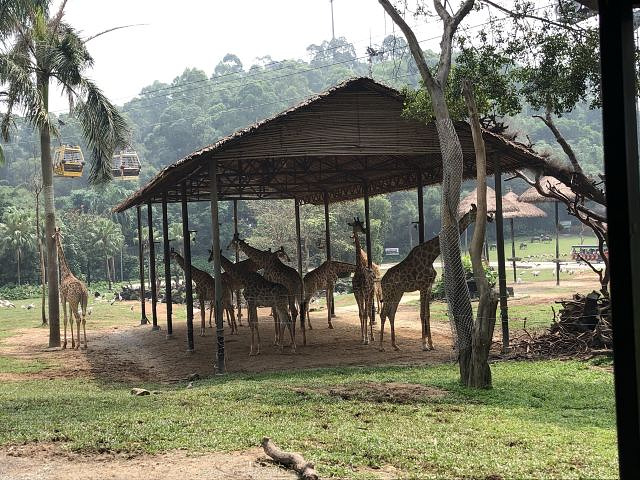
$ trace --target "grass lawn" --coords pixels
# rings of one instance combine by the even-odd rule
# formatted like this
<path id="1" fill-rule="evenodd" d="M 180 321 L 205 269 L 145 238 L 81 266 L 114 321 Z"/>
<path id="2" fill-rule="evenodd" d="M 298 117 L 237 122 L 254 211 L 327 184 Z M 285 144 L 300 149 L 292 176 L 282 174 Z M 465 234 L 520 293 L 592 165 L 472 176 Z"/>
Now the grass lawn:
<path id="1" fill-rule="evenodd" d="M 495 473 L 505 478 L 524 477 L 600 478 L 617 476 L 617 465 L 612 374 L 578 362 L 547 361 L 543 362 L 501 362 L 493 365 L 494 389 L 486 391 L 474 391 L 458 386 L 456 366 L 355 368 L 328 369 L 253 375 L 233 375 L 198 382 L 192 390 L 183 385 L 164 390 L 160 395 L 136 397 L 129 395 L 129 386 L 99 384 L 93 381 L 16 381 L 0 383 L 0 444 L 61 441 L 74 450 L 87 451 L 158 452 L 179 448 L 194 452 L 209 450 L 224 451 L 240 450 L 257 445 L 263 435 L 268 435 L 285 448 L 300 451 L 316 463 L 320 476 L 367 478 L 358 468 L 392 465 L 412 478 L 445 477 L 484 477 Z M 364 382 L 393 382 L 425 385 L 444 390 L 444 397 L 424 398 L 408 404 L 369 400 L 364 387 L 360 396 L 348 400 L 329 394 L 331 388 L 352 385 L 357 392 Z"/>
<path id="2" fill-rule="evenodd" d="M 555 256 L 555 232 L 549 234 L 553 241 L 544 243 L 540 242 L 531 243 L 531 236 L 516 236 L 515 241 L 516 256 L 525 259 L 529 256 L 531 261 L 540 260 L 552 260 Z M 560 258 L 563 260 L 571 260 L 571 246 L 581 244 L 579 235 L 565 235 L 561 234 L 559 237 L 559 244 Z M 505 230 L 505 252 L 507 257 L 511 257 L 511 239 L 508 232 Z M 592 236 L 584 236 L 583 245 L 598 245 L 597 239 Z M 491 259 L 495 261 L 497 258 L 496 250 L 491 250 L 490 255 Z M 521 243 L 527 243 L 527 248 L 522 250 L 519 248 Z"/>

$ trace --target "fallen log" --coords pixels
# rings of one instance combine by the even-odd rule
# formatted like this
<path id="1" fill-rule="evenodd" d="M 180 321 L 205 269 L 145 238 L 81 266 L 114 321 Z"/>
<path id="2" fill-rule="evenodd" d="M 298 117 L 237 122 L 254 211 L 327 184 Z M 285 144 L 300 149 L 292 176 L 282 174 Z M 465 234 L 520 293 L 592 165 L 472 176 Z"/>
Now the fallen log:
<path id="1" fill-rule="evenodd" d="M 263 437 L 261 444 L 266 454 L 278 463 L 291 468 L 299 474 L 303 480 L 320 480 L 314 468 L 314 463 L 306 461 L 302 455 L 298 453 L 285 452 L 272 442 L 269 437 Z"/>

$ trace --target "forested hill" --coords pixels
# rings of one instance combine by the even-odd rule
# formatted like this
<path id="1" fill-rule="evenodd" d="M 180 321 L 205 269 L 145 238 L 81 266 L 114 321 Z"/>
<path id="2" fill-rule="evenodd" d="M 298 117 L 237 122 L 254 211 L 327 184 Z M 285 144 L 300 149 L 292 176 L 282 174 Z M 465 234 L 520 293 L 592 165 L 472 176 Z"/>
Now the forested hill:
<path id="1" fill-rule="evenodd" d="M 91 246 L 98 234 L 82 239 L 73 229 L 86 221 L 85 216 L 105 216 L 104 230 L 112 229 L 124 242 L 124 276 L 135 275 L 136 226 L 132 215 L 113 217 L 109 210 L 132 191 L 145 183 L 163 167 L 204 146 L 239 129 L 271 116 L 350 77 L 372 75 L 374 79 L 398 88 L 418 86 L 419 75 L 403 39 L 390 36 L 377 48 L 377 56 L 358 55 L 353 45 L 343 38 L 308 46 L 308 60 L 276 60 L 268 56 L 257 59 L 252 65 L 243 65 L 236 55 L 229 53 L 207 72 L 187 68 L 170 83 L 156 82 L 142 89 L 138 96 L 121 107 L 133 128 L 133 146 L 138 152 L 143 163 L 141 178 L 135 182 L 114 181 L 103 189 L 88 188 L 86 173 L 83 179 L 55 179 L 56 206 L 59 210 L 59 222 L 69 233 L 66 240 L 76 253 L 69 256 L 82 272 L 96 269 L 98 277 L 105 261 L 91 258 Z M 18 120 L 10 143 L 3 144 L 7 163 L 0 170 L 0 222 L 7 222 L 5 213 L 11 209 L 16 219 L 33 217 L 34 201 L 30 189 L 35 173 L 39 171 L 39 142 L 31 128 Z M 372 201 L 372 227 L 376 261 L 381 260 L 383 246 L 399 247 L 405 255 L 418 239 L 412 224 L 417 219 L 416 192 L 400 192 L 377 197 Z M 289 252 L 296 252 L 290 232 L 294 229 L 291 216 L 282 216 L 282 205 L 277 202 L 243 202 L 241 206 L 242 230 L 257 246 L 285 245 Z M 590 173 L 602 170 L 600 113 L 580 106 L 556 122 L 573 146 L 585 169 Z M 520 140 L 527 141 L 526 136 L 542 150 L 552 150 L 562 159 L 562 154 L 544 125 L 526 110 L 508 122 L 520 133 Z M 346 229 L 346 221 L 362 209 L 358 201 L 331 207 L 335 258 L 349 259 L 353 248 L 346 233 L 341 238 L 341 230 Z M 305 255 L 312 266 L 324 253 L 318 243 L 324 237 L 322 213 L 306 206 L 303 211 L 306 248 Z M 210 243 L 210 217 L 204 205 L 192 205 L 191 227 L 199 232 L 193 251 L 197 261 L 203 261 Z M 425 215 L 427 234 L 433 236 L 439 231 L 439 197 L 437 187 L 427 189 L 425 196 Z M 61 143 L 79 144 L 85 149 L 76 120 L 66 115 L 60 115 L 58 125 Z M 23 253 L 25 267 L 24 278 L 32 282 L 38 277 L 35 244 L 28 241 Z M 174 231 L 171 238 L 179 238 L 180 223 L 179 209 L 171 207 L 169 212 Z M 0 248 L 0 263 L 15 263 L 15 248 Z M 520 222 L 519 229 L 552 228 L 542 222 Z M 17 281 L 12 270 L 0 274 L 0 284 Z M 231 216 L 227 205 L 223 205 L 221 215 L 228 220 Z M 222 230 L 223 242 L 231 234 L 225 223 Z M 121 248 L 112 242 L 111 257 Z M 426 52 L 428 59 L 435 59 L 434 53 Z"/>

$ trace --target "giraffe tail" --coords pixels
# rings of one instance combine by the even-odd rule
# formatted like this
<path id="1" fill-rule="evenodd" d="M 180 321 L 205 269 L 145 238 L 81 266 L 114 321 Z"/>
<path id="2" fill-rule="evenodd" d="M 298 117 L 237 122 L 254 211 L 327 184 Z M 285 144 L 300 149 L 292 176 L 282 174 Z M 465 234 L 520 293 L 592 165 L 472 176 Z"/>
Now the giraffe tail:
<path id="1" fill-rule="evenodd" d="M 82 313 L 83 317 L 86 317 L 87 312 L 88 298 L 88 292 L 83 292 L 82 294 L 81 301 L 81 305 Z"/>

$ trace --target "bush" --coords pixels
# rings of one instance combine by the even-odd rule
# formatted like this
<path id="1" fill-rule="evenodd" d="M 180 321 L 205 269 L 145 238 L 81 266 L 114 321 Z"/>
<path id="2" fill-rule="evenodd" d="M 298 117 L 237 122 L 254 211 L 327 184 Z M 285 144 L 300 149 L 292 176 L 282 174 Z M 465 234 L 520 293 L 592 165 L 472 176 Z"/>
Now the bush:
<path id="1" fill-rule="evenodd" d="M 443 275 L 438 278 L 432 289 L 432 298 L 444 300 L 446 297 L 444 287 L 444 272 Z M 486 263 L 483 262 L 484 272 L 490 287 L 493 288 L 497 282 L 498 273 Z M 465 273 L 465 277 L 467 281 L 471 280 L 474 278 L 471 260 L 469 255 L 462 256 L 462 262 Z"/>
<path id="2" fill-rule="evenodd" d="M 21 285 L 9 284 L 4 286 L 0 287 L 0 298 L 7 300 L 22 300 L 30 298 L 39 297 L 41 294 L 41 285 Z"/>

